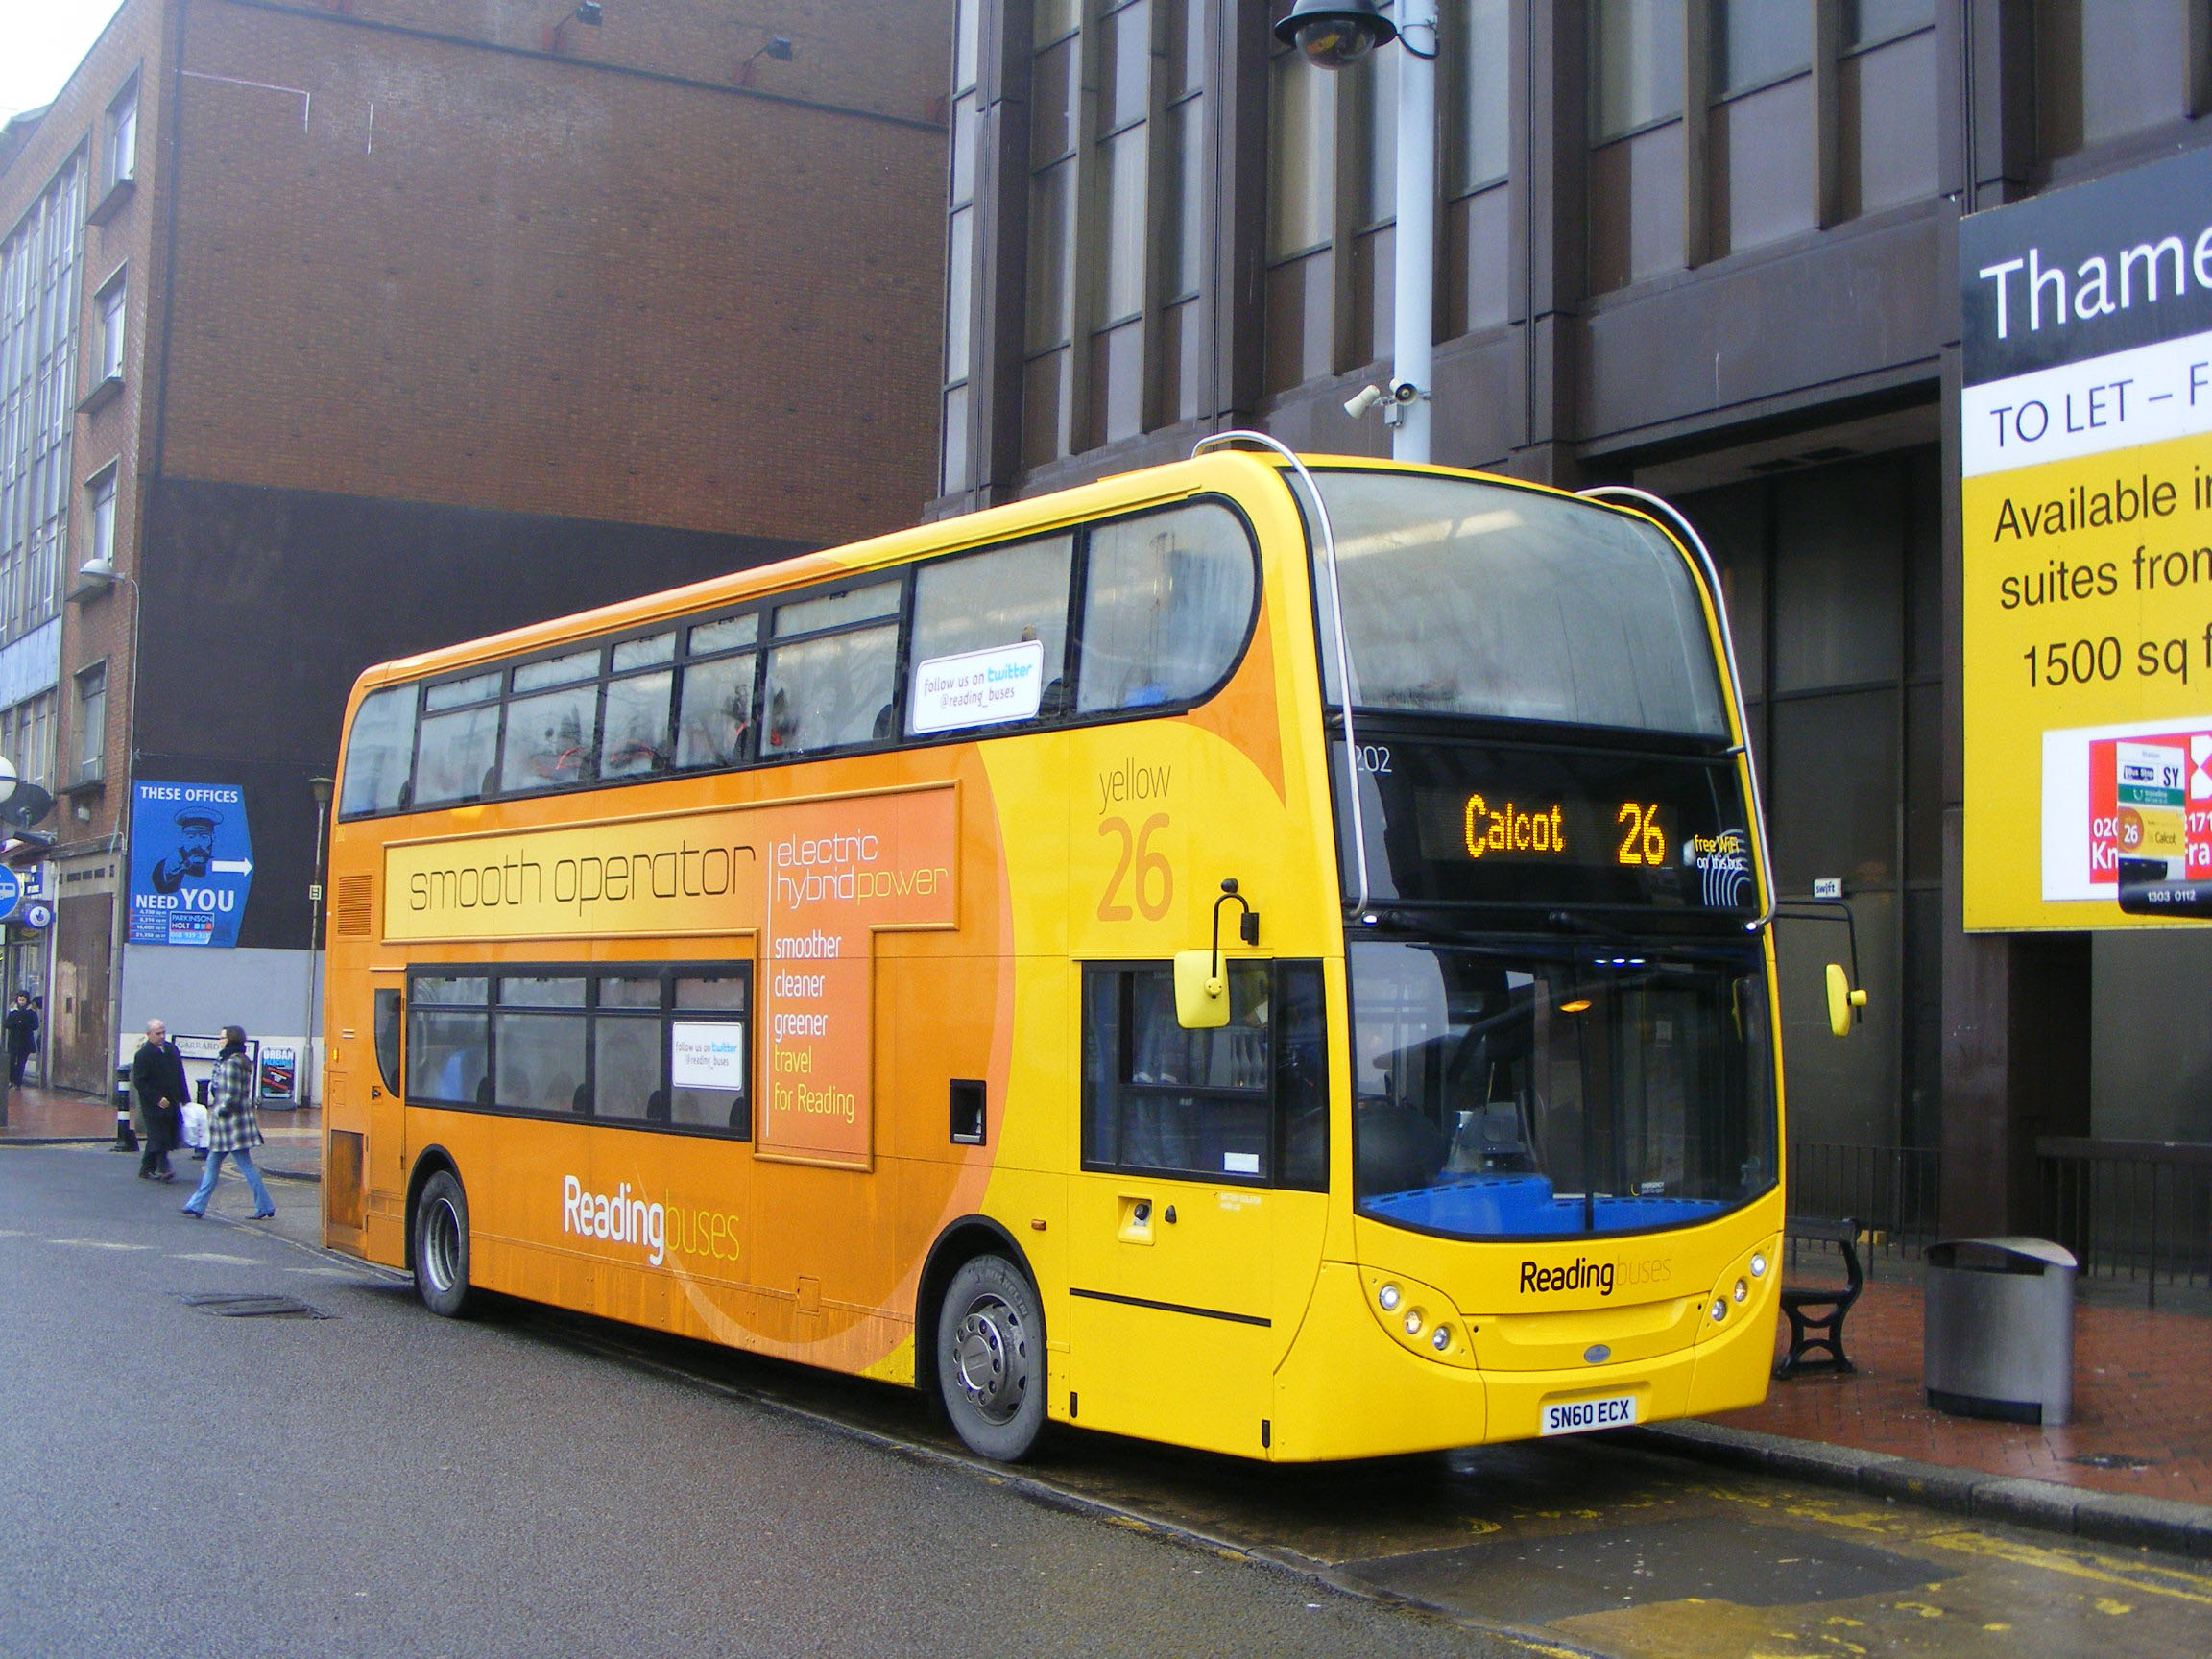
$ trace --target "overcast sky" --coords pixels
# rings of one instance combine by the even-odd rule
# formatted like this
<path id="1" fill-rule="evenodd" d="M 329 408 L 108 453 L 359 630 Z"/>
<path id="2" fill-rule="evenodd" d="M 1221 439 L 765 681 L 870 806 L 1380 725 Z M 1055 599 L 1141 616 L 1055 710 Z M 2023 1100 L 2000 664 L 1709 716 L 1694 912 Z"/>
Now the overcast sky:
<path id="1" fill-rule="evenodd" d="M 0 120 L 51 101 L 118 8 L 120 0 L 0 0 Z"/>

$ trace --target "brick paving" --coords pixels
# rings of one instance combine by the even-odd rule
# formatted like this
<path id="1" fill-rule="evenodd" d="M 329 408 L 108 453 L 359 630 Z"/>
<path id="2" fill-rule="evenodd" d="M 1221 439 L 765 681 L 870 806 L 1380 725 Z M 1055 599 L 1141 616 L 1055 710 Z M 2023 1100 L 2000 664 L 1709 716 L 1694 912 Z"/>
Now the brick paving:
<path id="1" fill-rule="evenodd" d="M 1771 1383 L 1764 1405 L 1713 1418 L 1727 1426 L 1891 1455 L 1999 1476 L 2024 1477 L 2116 1493 L 2212 1504 L 2212 1319 L 2201 1312 L 2082 1301 L 2076 1310 L 2074 1421 L 2064 1427 L 2041 1428 L 1951 1416 L 1925 1406 L 1922 1380 L 1922 1296 L 1916 1283 L 1871 1279 L 1845 1321 L 1845 1348 L 1858 1369 L 1854 1375 L 1813 1374 Z M 1777 1358 L 1788 1348 L 1786 1323 L 1777 1343 Z"/>
<path id="2" fill-rule="evenodd" d="M 10 1092 L 7 1127 L 0 1129 L 0 1142 L 71 1141 L 112 1142 L 115 1131 L 114 1106 L 106 1099 L 63 1091 L 28 1088 Z M 321 1122 L 319 1110 L 279 1110 L 264 1104 L 257 1112 L 267 1142 L 255 1157 L 264 1171 L 319 1180 L 321 1168 Z"/>

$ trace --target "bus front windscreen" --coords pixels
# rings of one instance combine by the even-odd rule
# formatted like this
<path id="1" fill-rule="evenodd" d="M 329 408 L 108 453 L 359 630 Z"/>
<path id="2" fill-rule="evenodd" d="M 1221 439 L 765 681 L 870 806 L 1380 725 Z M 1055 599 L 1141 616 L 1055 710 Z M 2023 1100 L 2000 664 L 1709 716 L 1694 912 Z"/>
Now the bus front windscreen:
<path id="1" fill-rule="evenodd" d="M 1726 723 L 1711 634 L 1690 569 L 1673 544 L 1652 525 L 1627 515 L 1532 490 L 1422 474 L 1330 469 L 1315 474 L 1332 524 L 1356 709 L 1614 728 L 1723 738 Z M 1342 702 L 1334 649 L 1323 648 L 1325 694 L 1332 706 Z M 1327 606 L 1327 577 L 1320 572 L 1314 589 Z"/>
<path id="2" fill-rule="evenodd" d="M 1356 942 L 1348 950 L 1353 1019 L 1355 1186 L 1359 1212 L 1386 1223 L 1461 1238 L 1520 1238 L 1627 1233 L 1695 1223 L 1729 1211 L 1770 1189 L 1777 1177 L 1777 1117 L 1765 972 L 1755 944 L 1687 950 L 1536 941 L 1480 947 L 1389 941 Z"/>

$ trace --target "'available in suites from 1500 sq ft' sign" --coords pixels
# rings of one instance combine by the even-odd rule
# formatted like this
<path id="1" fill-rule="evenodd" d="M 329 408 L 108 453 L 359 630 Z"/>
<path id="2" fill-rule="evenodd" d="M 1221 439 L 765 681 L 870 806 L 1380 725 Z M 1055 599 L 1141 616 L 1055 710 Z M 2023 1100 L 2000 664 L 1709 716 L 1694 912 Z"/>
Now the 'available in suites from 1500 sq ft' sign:
<path id="1" fill-rule="evenodd" d="M 1964 314 L 1962 423 L 1964 810 L 1964 922 L 1970 929 L 2152 926 L 2116 908 L 2119 859 L 2162 859 L 2172 879 L 2212 879 L 2212 154 L 2199 152 L 1962 220 L 1960 240 Z"/>

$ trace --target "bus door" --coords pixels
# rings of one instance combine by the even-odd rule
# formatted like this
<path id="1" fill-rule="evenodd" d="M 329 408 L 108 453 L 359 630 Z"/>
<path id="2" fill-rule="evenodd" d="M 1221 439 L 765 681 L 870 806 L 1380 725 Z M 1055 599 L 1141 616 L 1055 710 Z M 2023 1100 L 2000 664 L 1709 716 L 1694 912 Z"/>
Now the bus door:
<path id="1" fill-rule="evenodd" d="M 1187 1030 L 1177 1022 L 1171 967 L 1163 963 L 1083 966 L 1083 1170 L 1071 1185 L 1070 1263 L 1072 1380 L 1079 1425 L 1258 1456 L 1267 1448 L 1273 1370 L 1306 1296 L 1279 1280 L 1278 1262 L 1302 1259 L 1310 1289 L 1325 1200 L 1316 1193 L 1282 1190 L 1282 1175 L 1297 1159 L 1283 1129 L 1285 1099 L 1295 1092 L 1281 1014 L 1286 981 L 1300 995 L 1310 973 L 1318 1021 L 1318 965 L 1238 961 L 1230 972 L 1231 1022 L 1215 1030 Z"/>
<path id="2" fill-rule="evenodd" d="M 367 1055 L 354 1050 L 364 1074 L 350 1080 L 352 1091 L 367 1106 L 357 1117 L 366 1136 L 360 1147 L 363 1238 L 375 1259 L 396 1260 L 403 1258 L 406 1218 L 404 1214 L 407 1178 L 403 1085 L 405 969 L 397 967 L 370 970 L 373 1043 Z M 336 1226 L 335 1199 L 329 1211 Z"/>

